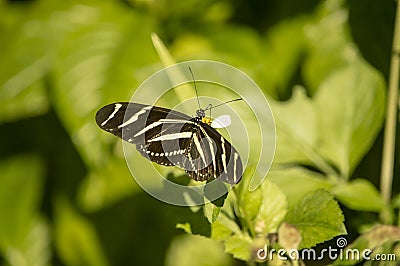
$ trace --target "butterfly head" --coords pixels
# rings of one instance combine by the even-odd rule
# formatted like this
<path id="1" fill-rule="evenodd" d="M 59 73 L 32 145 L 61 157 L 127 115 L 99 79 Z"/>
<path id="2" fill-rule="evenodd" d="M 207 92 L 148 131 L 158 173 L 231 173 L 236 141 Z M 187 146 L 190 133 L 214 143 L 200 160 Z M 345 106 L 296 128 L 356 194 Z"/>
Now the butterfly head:
<path id="1" fill-rule="evenodd" d="M 204 109 L 200 109 L 196 111 L 196 115 L 197 121 L 205 123 L 209 125 L 211 125 L 212 119 L 210 117 L 206 117 L 205 112 L 205 110 Z"/>
<path id="2" fill-rule="evenodd" d="M 196 111 L 196 115 L 197 117 L 202 119 L 203 118 L 205 117 L 205 110 L 201 109 L 200 109 Z"/>

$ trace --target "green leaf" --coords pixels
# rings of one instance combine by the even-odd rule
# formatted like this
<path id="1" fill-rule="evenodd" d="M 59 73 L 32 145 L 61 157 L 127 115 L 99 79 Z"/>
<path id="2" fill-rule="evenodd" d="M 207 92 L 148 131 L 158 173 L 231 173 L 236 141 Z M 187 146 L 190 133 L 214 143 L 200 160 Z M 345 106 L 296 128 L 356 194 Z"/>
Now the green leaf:
<path id="1" fill-rule="evenodd" d="M 221 209 L 222 208 L 217 206 L 211 202 L 207 202 L 203 207 L 204 214 L 207 219 L 210 223 L 212 223 L 216 221 L 220 213 Z"/>
<path id="2" fill-rule="evenodd" d="M 51 265 L 50 261 L 51 259 L 51 250 L 49 249 L 51 241 L 50 234 L 48 224 L 39 218 L 32 225 L 29 232 L 25 237 L 24 241 L 19 247 L 13 246 L 8 246 L 4 255 L 5 259 L 9 264 L 4 265 L 31 265 L 44 266 Z"/>
<path id="3" fill-rule="evenodd" d="M 204 188 L 204 196 L 208 199 L 213 201 L 207 203 L 203 205 L 203 208 L 204 214 L 210 223 L 212 223 L 216 221 L 218 217 L 223 206 L 226 206 L 225 209 L 230 209 L 231 207 L 227 199 L 229 193 L 228 189 L 224 183 L 217 180 L 215 180 L 211 182 L 208 182 Z M 215 195 L 218 193 L 225 193 L 217 199 L 213 199 L 213 195 Z"/>
<path id="4" fill-rule="evenodd" d="M 287 197 L 288 205 L 290 208 L 297 204 L 306 194 L 312 191 L 323 188 L 329 190 L 333 185 L 328 181 L 326 177 L 314 171 L 311 171 L 303 167 L 284 167 L 276 169 L 272 168 L 268 176 L 268 177 L 273 183 L 277 184 Z"/>
<path id="5" fill-rule="evenodd" d="M 192 234 L 191 227 L 189 223 L 178 223 L 176 226 L 176 228 L 184 230 L 186 233 L 191 234 Z"/>
<path id="6" fill-rule="evenodd" d="M 156 33 L 152 33 L 151 36 L 151 37 L 153 44 L 154 47 L 157 52 L 160 59 L 164 66 L 169 66 L 175 64 L 176 64 L 176 62 L 168 50 L 165 45 L 160 38 Z M 184 100 L 187 97 L 183 97 Z"/>
<path id="7" fill-rule="evenodd" d="M 93 210 L 135 191 L 127 184 L 130 179 L 120 177 L 129 175 L 128 170 L 118 178 L 114 178 L 124 171 L 115 169 L 125 167 L 122 160 L 109 160 L 110 157 L 121 157 L 122 151 L 113 147 L 116 141 L 99 130 L 94 121 L 95 112 L 103 105 L 115 101 L 128 100 L 136 87 L 154 71 L 147 66 L 158 61 L 149 37 L 154 30 L 154 19 L 127 8 L 114 2 L 90 3 L 81 3 L 76 1 L 58 2 L 43 0 L 29 6 L 28 16 L 26 6 L 20 9 L 12 8 L 8 5 L 0 5 L 1 23 L 0 32 L 7 41 L 0 44 L 0 57 L 4 66 L 0 72 L 0 122 L 42 114 L 48 110 L 49 103 L 48 94 L 52 95 L 51 104 L 90 171 L 87 178 L 82 185 L 80 198 L 85 208 Z M 114 173 L 104 173 L 104 166 L 108 169 L 113 168 Z"/>
<path id="8" fill-rule="evenodd" d="M 109 158 L 109 161 L 100 168 L 93 168 L 91 172 L 86 177 L 82 182 L 78 190 L 78 200 L 81 207 L 86 211 L 92 212 L 110 205 L 122 198 L 139 190 L 140 188 L 131 176 L 129 170 L 124 163 L 121 158 L 117 157 L 115 158 Z"/>
<path id="9" fill-rule="evenodd" d="M 268 91 L 269 94 L 280 98 L 288 98 L 291 92 L 290 84 L 291 79 L 287 77 L 293 77 L 299 66 L 306 44 L 304 29 L 310 18 L 306 16 L 300 16 L 302 17 L 288 18 L 273 26 L 267 31 L 267 35 L 265 39 L 265 47 L 262 56 L 264 61 L 265 67 L 264 73 L 268 73 L 263 78 L 263 88 L 274 88 L 275 92 Z M 293 36 L 297 36 L 294 41 Z"/>
<path id="10" fill-rule="evenodd" d="M 95 229 L 92 224 L 77 212 L 69 203 L 65 198 L 58 198 L 55 203 L 56 208 L 55 221 L 55 243 L 57 251 L 64 262 L 64 264 L 71 265 L 96 265 L 100 266 L 109 265 L 103 251 L 98 238 L 97 237 Z"/>
<path id="11" fill-rule="evenodd" d="M 278 227 L 285 216 L 287 211 L 287 202 L 286 197 L 277 185 L 273 183 L 267 178 L 263 183 L 261 187 L 262 195 L 262 201 L 256 218 L 254 222 L 254 229 L 257 234 L 267 235 L 269 233 L 277 232 Z"/>
<path id="12" fill-rule="evenodd" d="M 18 120 L 24 118 L 41 115 L 47 112 L 49 107 L 48 99 L 44 85 L 40 82 L 36 81 L 32 84 L 27 85 L 23 84 L 12 84 L 15 83 L 22 83 L 21 81 L 13 79 L 30 79 L 30 77 L 26 77 L 19 73 L 14 75 L 21 75 L 16 77 L 12 77 L 2 85 L 0 82 L 0 123 Z M 41 62 L 35 62 L 31 64 L 38 64 Z M 23 88 L 18 88 L 19 85 Z M 31 67 L 35 69 L 35 66 Z"/>
<path id="13" fill-rule="evenodd" d="M 48 111 L 49 105 L 49 99 L 46 90 L 46 85 L 43 79 L 48 72 L 51 65 L 51 54 L 54 53 L 54 39 L 49 38 L 49 25 L 45 22 L 49 15 L 48 8 L 44 8 L 39 5 L 29 10 L 30 15 L 26 16 L 26 11 L 10 8 L 3 8 L 8 5 L 0 5 L 0 34 L 5 41 L 0 44 L 0 55 L 2 66 L 0 73 L 0 123 L 8 121 L 12 121 L 42 114 Z"/>
<path id="14" fill-rule="evenodd" d="M 252 255 L 252 241 L 250 237 L 245 235 L 235 235 L 226 239 L 224 243 L 225 247 L 225 252 L 227 252 L 233 255 L 233 257 L 242 260 L 246 261 L 250 259 Z"/>
<path id="15" fill-rule="evenodd" d="M 305 40 L 307 44 L 307 55 L 303 68 L 303 74 L 305 82 L 311 94 L 314 95 L 322 82 L 331 75 L 332 72 L 341 67 L 348 64 L 354 54 L 354 45 L 352 42 L 348 25 L 348 11 L 344 6 L 343 1 L 323 1 L 317 10 L 312 22 L 308 23 L 305 28 Z"/>
<path id="16" fill-rule="evenodd" d="M 336 186 L 332 190 L 332 192 L 339 201 L 349 208 L 354 210 L 363 211 L 372 211 L 377 212 L 381 211 L 384 206 L 384 203 L 377 189 L 368 180 L 362 179 L 355 179 L 350 182 L 342 183 Z"/>
<path id="17" fill-rule="evenodd" d="M 237 199 L 240 215 L 247 220 L 251 221 L 255 219 L 259 211 L 260 206 L 262 202 L 262 191 L 260 187 L 255 190 L 251 191 L 247 188 L 249 188 L 250 178 L 243 178 L 239 184 L 234 188 L 237 193 Z M 247 176 L 252 176 L 257 173 L 254 173 L 255 168 L 249 166 L 244 175 Z"/>
<path id="18" fill-rule="evenodd" d="M 245 222 L 246 220 L 246 225 L 250 231 L 259 234 L 266 235 L 272 232 L 276 232 L 279 225 L 283 218 L 285 217 L 287 209 L 287 202 L 286 197 L 277 185 L 273 183 L 268 179 L 265 180 L 260 187 L 253 191 L 247 190 L 250 179 L 243 179 L 237 188 L 235 188 L 238 195 L 238 203 L 240 218 L 241 216 Z"/>
<path id="19" fill-rule="evenodd" d="M 303 163 L 313 163 L 323 168 L 324 163 L 317 152 L 318 131 L 317 122 L 317 118 L 318 114 L 315 109 L 313 100 L 307 97 L 304 88 L 299 86 L 295 87 L 291 98 L 285 102 L 281 102 L 270 100 L 271 107 L 275 117 L 277 136 L 277 141 L 275 159 L 274 163 L 290 163 L 294 162 Z"/>
<path id="20" fill-rule="evenodd" d="M 154 23 L 153 18 L 144 16 L 134 10 L 127 9 L 115 2 L 105 1 L 97 4 L 68 2 L 66 7 L 58 13 L 58 23 L 48 22 L 61 38 L 54 61 L 51 79 L 51 91 L 54 108 L 61 122 L 68 133 L 72 138 L 74 144 L 90 172 L 82 184 L 80 199 L 85 208 L 95 210 L 108 204 L 133 192 L 131 176 L 123 160 L 123 154 L 120 141 L 114 137 L 103 132 L 97 126 L 94 119 L 96 111 L 102 106 L 112 102 L 124 100 L 128 101 L 137 86 L 154 71 L 147 66 L 157 62 L 157 57 L 151 45 L 150 36 L 154 29 Z M 76 22 L 72 19 L 78 13 L 81 19 Z"/>
<path id="21" fill-rule="evenodd" d="M 42 162 L 38 157 L 25 155 L 14 157 L 0 162 L 0 218 L 0 245 L 3 250 L 8 246 L 21 247 L 38 216 L 38 210 L 41 198 L 44 171 Z"/>
<path id="22" fill-rule="evenodd" d="M 161 61 L 165 67 L 172 65 L 177 63 L 157 34 L 153 33 L 151 36 L 154 47 L 156 50 Z M 195 92 L 190 85 L 184 84 L 178 89 L 174 89 L 175 96 L 181 103 L 187 99 L 193 98 L 195 96 Z M 180 83 L 178 82 L 185 79 L 184 73 L 174 68 L 168 70 L 167 74 L 168 74 L 169 79 L 174 81 L 170 83 Z"/>
<path id="23" fill-rule="evenodd" d="M 357 165 L 371 146 L 383 123 L 385 104 L 385 85 L 383 76 L 363 60 L 356 48 L 349 35 L 347 10 L 343 6 L 342 1 L 332 2 L 321 3 L 314 20 L 304 27 L 306 41 L 308 45 L 303 71 L 307 92 L 314 97 L 308 98 L 303 88 L 295 87 L 291 99 L 286 102 L 269 101 L 274 113 L 277 129 L 277 147 L 275 159 L 276 163 L 292 163 L 311 165 L 328 175 L 339 175 L 345 178 L 349 178 Z"/>
<path id="24" fill-rule="evenodd" d="M 232 235 L 232 230 L 223 223 L 218 220 L 212 224 L 212 231 L 211 238 L 217 240 L 224 240 L 230 236 Z"/>
<path id="25" fill-rule="evenodd" d="M 221 213 L 218 218 L 212 225 L 212 232 L 211 237 L 216 240 L 223 240 L 227 238 L 231 235 L 234 234 L 238 235 L 242 235 L 241 229 L 235 221 L 231 219 L 223 213 Z"/>
<path id="26" fill-rule="evenodd" d="M 25 155 L 11 158 L 0 162 L 0 233 L 0 251 L 5 261 L 12 265 L 48 265 L 51 257 L 49 248 L 50 244 L 50 235 L 48 226 L 39 214 L 39 207 L 41 196 L 43 181 L 43 163 L 38 157 L 34 156 Z"/>
<path id="27" fill-rule="evenodd" d="M 217 265 L 225 266 L 232 265 L 233 259 L 228 255 L 224 253 L 222 244 L 210 239 L 205 238 L 197 236 L 189 235 L 181 235 L 174 238 L 171 243 L 167 251 L 165 259 L 165 265 L 170 266 L 185 266 L 190 265 L 194 266 Z"/>
<path id="28" fill-rule="evenodd" d="M 288 213 L 285 221 L 296 226 L 301 231 L 302 239 L 299 249 L 312 247 L 319 243 L 329 240 L 338 235 L 346 234 L 346 230 L 344 224 L 344 217 L 340 209 L 338 204 L 330 193 L 321 189 L 319 189 L 308 194 L 292 209 Z"/>
<path id="29" fill-rule="evenodd" d="M 277 135 L 276 163 L 298 163 L 314 165 L 327 174 L 335 174 L 335 170 L 329 164 L 334 163 L 339 169 L 342 176 L 348 178 L 356 166 L 372 144 L 382 124 L 383 120 L 385 101 L 385 94 L 383 77 L 358 56 L 353 61 L 340 69 L 336 69 L 321 85 L 313 99 L 307 97 L 303 89 L 297 88 L 288 102 L 283 103 L 270 101 L 276 119 Z"/>
<path id="30" fill-rule="evenodd" d="M 102 4 L 92 5 L 80 5 L 79 10 L 81 15 L 86 18 L 85 25 L 65 34 L 64 41 L 60 46 L 58 56 L 55 60 L 54 71 L 54 102 L 56 111 L 69 134 L 74 136 L 74 142 L 86 163 L 95 166 L 104 162 L 104 150 L 106 145 L 98 140 L 105 137 L 98 129 L 94 121 L 95 112 L 104 104 L 124 98 L 128 100 L 132 93 L 132 89 L 136 88 L 142 80 L 136 74 L 145 65 L 156 61 L 156 55 L 150 52 L 144 52 L 143 48 L 148 47 L 147 51 L 153 49 L 149 40 L 152 27 L 152 21 L 134 12 L 129 12 L 112 2 L 103 2 Z M 72 22 L 68 19 L 70 10 L 66 9 L 60 17 L 60 24 L 67 24 Z M 136 56 L 140 49 L 142 57 Z M 76 7 L 72 4 L 71 8 Z"/>
<path id="31" fill-rule="evenodd" d="M 337 166 L 344 177 L 349 177 L 358 163 L 371 146 L 382 125 L 384 117 L 385 105 L 385 86 L 383 76 L 361 59 L 357 58 L 352 63 L 333 72 L 321 85 L 315 97 L 316 111 L 318 114 L 318 125 L 321 135 L 319 145 L 319 153 Z"/>
<path id="32" fill-rule="evenodd" d="M 400 193 L 398 194 L 397 194 L 393 197 L 392 201 L 391 205 L 392 203 L 393 208 L 400 208 Z"/>

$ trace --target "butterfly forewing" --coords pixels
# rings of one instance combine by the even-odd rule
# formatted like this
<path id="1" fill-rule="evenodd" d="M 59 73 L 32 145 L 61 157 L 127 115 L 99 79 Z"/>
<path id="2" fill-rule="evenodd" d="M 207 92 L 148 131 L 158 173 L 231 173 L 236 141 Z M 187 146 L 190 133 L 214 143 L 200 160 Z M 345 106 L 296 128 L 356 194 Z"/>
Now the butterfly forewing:
<path id="1" fill-rule="evenodd" d="M 240 181 L 242 174 L 242 164 L 238 153 L 225 138 L 224 138 L 214 129 L 208 125 L 202 122 L 200 117 L 196 117 L 192 118 L 182 113 L 168 109 L 155 106 L 124 102 L 120 102 L 105 106 L 98 111 L 96 115 L 96 121 L 100 128 L 113 134 L 135 145 L 137 149 L 143 156 L 156 163 L 167 166 L 174 165 L 183 168 L 190 177 L 199 181 L 207 180 L 211 178 L 219 178 L 223 181 L 228 183 L 235 184 Z"/>
<path id="2" fill-rule="evenodd" d="M 128 139 L 133 139 L 138 137 L 142 134 L 137 135 L 137 134 L 152 129 L 148 126 L 152 125 L 156 126 L 155 122 L 169 124 L 173 124 L 180 120 L 181 123 L 191 119 L 191 117 L 179 112 L 168 109 L 155 106 L 124 102 L 120 102 L 118 103 L 110 104 L 103 107 L 96 113 L 96 121 L 99 127 L 127 141 L 132 142 Z M 163 119 L 167 121 L 162 122 Z M 147 130 L 143 130 L 147 128 Z"/>

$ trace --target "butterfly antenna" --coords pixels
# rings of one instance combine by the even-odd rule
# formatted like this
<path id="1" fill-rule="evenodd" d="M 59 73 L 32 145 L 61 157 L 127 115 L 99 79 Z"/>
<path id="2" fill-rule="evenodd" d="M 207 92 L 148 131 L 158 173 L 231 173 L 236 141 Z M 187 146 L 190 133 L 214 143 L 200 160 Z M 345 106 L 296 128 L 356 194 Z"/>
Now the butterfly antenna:
<path id="1" fill-rule="evenodd" d="M 190 72 L 192 77 L 195 90 L 196 94 L 197 101 L 198 103 L 199 109 L 201 109 L 200 103 L 198 95 L 197 87 L 196 86 L 196 82 L 192 71 L 190 66 L 188 66 Z"/>
<path id="2" fill-rule="evenodd" d="M 238 99 L 229 100 L 229 101 L 213 106 L 209 105 L 205 110 L 210 110 L 212 109 L 220 106 L 226 104 L 237 101 L 242 100 L 243 100 L 242 98 L 238 98 Z"/>

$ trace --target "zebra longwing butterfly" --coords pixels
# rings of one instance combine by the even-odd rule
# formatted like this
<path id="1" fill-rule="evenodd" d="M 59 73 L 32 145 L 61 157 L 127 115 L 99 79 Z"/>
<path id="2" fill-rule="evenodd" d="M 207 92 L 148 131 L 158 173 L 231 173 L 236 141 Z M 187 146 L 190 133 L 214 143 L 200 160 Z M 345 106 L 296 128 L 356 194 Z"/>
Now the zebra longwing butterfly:
<path id="1" fill-rule="evenodd" d="M 230 184 L 236 184 L 241 180 L 243 169 L 239 154 L 233 146 L 220 134 L 214 128 L 210 126 L 211 122 L 206 119 L 204 109 L 198 109 L 194 118 L 180 112 L 160 107 L 129 102 L 119 102 L 104 106 L 96 113 L 96 122 L 100 128 L 115 135 L 128 142 L 136 145 L 136 149 L 144 156 L 155 163 L 166 166 L 176 166 L 184 169 L 187 174 L 195 180 L 202 181 L 216 178 Z"/>

